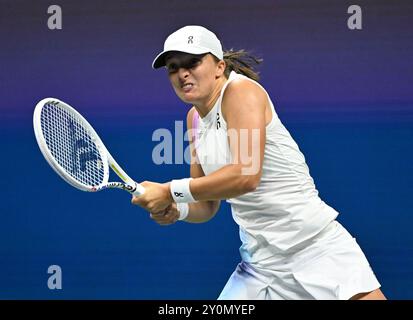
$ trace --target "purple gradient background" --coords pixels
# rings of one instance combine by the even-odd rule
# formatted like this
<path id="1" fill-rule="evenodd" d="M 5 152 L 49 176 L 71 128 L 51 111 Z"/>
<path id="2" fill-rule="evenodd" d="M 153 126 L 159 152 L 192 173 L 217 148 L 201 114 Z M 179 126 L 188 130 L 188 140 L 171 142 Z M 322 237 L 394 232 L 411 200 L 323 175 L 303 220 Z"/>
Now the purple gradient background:
<path id="1" fill-rule="evenodd" d="M 176 114 L 182 105 L 175 96 L 165 76 L 150 67 L 153 57 L 161 50 L 163 41 L 170 31 L 187 24 L 200 24 L 211 28 L 218 34 L 226 48 L 247 48 L 265 59 L 261 69 L 262 82 L 277 102 L 280 112 L 293 113 L 326 112 L 344 116 L 349 113 L 370 113 L 387 118 L 390 114 L 399 120 L 412 111 L 413 91 L 413 68 L 410 62 L 413 52 L 413 29 L 411 25 L 412 4 L 400 1 L 391 6 L 385 1 L 365 1 L 360 3 L 364 8 L 363 31 L 350 31 L 346 25 L 348 1 L 315 1 L 308 3 L 301 1 L 208 1 L 161 1 L 141 2 L 131 1 L 101 2 L 62 1 L 64 17 L 62 30 L 52 32 L 46 26 L 48 1 L 2 1 L 0 36 L 2 40 L 0 57 L 2 64 L 0 93 L 2 97 L 2 119 L 30 117 L 33 103 L 45 96 L 53 95 L 69 100 L 75 105 L 85 106 L 92 112 L 112 116 L 114 105 L 122 115 L 153 115 L 153 106 L 160 115 Z"/>
<path id="2" fill-rule="evenodd" d="M 38 150 L 32 127 L 32 116 L 35 104 L 45 96 L 57 97 L 76 107 L 95 127 L 114 156 L 133 177 L 161 181 L 188 176 L 188 168 L 183 165 L 155 166 L 150 155 L 155 144 L 150 137 L 157 128 L 174 128 L 174 120 L 184 119 L 188 107 L 179 101 L 170 86 L 165 72 L 151 70 L 152 59 L 161 49 L 166 35 L 184 25 L 199 24 L 210 28 L 221 38 L 225 48 L 248 49 L 265 60 L 261 67 L 262 83 L 271 95 L 279 115 L 303 151 L 322 198 L 341 212 L 339 219 L 358 240 L 390 299 L 413 299 L 413 236 L 410 229 L 412 224 L 413 136 L 413 3 L 409 1 L 356 1 L 363 8 L 363 31 L 350 31 L 347 27 L 347 9 L 353 1 L 262 1 L 57 1 L 63 11 L 63 29 L 52 31 L 47 28 L 47 11 L 50 1 L 34 1 L 0 1 L 0 129 L 2 180 L 0 239 L 0 299 L 215 299 L 239 260 L 237 230 L 226 203 L 212 221 L 199 225 L 179 224 L 166 228 L 155 226 L 141 209 L 130 207 L 128 194 L 110 191 L 91 195 L 74 190 L 52 172 Z M 59 263 L 64 273 L 63 291 L 52 291 L 47 288 L 47 266 Z"/>

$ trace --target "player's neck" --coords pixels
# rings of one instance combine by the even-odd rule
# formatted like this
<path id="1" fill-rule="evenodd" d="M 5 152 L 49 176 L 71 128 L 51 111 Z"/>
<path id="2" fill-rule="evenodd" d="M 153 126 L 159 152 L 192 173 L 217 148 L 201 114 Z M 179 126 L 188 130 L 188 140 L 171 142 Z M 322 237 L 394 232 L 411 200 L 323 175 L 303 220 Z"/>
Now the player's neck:
<path id="1" fill-rule="evenodd" d="M 225 77 L 222 77 L 217 83 L 214 89 L 205 102 L 203 103 L 196 104 L 194 105 L 202 119 L 204 117 L 212 110 L 221 93 L 221 91 L 227 80 Z"/>

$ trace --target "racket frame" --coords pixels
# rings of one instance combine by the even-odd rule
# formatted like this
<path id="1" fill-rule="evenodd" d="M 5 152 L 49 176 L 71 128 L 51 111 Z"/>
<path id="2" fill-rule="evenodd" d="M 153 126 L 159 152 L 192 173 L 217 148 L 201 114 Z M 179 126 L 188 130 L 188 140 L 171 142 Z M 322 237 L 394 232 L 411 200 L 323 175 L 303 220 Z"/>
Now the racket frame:
<path id="1" fill-rule="evenodd" d="M 66 103 L 56 98 L 49 97 L 41 100 L 36 105 L 33 117 L 33 125 L 36 139 L 43 155 L 49 164 L 59 176 L 72 186 L 83 191 L 94 192 L 110 188 L 115 188 L 124 190 L 134 195 L 139 195 L 143 194 L 145 190 L 144 187 L 132 180 L 113 158 L 103 143 L 99 136 L 87 120 L 75 109 Z M 59 105 L 73 114 L 91 135 L 91 139 L 95 144 L 100 154 L 104 168 L 104 173 L 103 182 L 96 186 L 90 186 L 80 182 L 68 174 L 64 168 L 57 162 L 48 147 L 42 131 L 41 122 L 41 113 L 44 106 L 50 103 Z M 123 182 L 108 182 L 109 176 L 109 166 Z"/>

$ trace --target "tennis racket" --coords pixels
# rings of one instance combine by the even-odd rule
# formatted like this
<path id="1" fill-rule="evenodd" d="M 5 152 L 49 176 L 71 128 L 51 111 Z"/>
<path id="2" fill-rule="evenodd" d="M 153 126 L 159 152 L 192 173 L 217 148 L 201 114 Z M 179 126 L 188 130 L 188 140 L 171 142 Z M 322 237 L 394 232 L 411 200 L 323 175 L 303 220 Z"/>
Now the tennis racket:
<path id="1" fill-rule="evenodd" d="M 134 195 L 142 195 L 145 191 L 144 187 L 137 183 L 129 177 L 115 161 L 106 148 L 96 132 L 83 116 L 72 107 L 66 103 L 54 98 L 46 98 L 37 103 L 34 112 L 33 118 L 34 130 L 37 142 L 44 157 L 57 174 L 71 185 L 83 191 L 95 192 L 108 188 L 116 188 L 124 190 Z M 109 182 L 109 167 L 111 168 L 123 182 Z"/>

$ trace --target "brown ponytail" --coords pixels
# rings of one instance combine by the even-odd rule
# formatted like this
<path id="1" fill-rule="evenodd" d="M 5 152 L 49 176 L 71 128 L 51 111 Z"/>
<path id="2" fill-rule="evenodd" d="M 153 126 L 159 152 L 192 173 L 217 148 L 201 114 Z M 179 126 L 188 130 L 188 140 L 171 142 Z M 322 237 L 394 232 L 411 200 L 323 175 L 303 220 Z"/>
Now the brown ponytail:
<path id="1" fill-rule="evenodd" d="M 253 65 L 258 65 L 264 60 L 253 56 L 248 52 L 243 49 L 236 51 L 232 49 L 224 52 L 224 60 L 226 64 L 225 75 L 228 78 L 231 71 L 242 74 L 256 81 L 260 80 L 259 79 L 259 72 L 255 71 Z"/>

